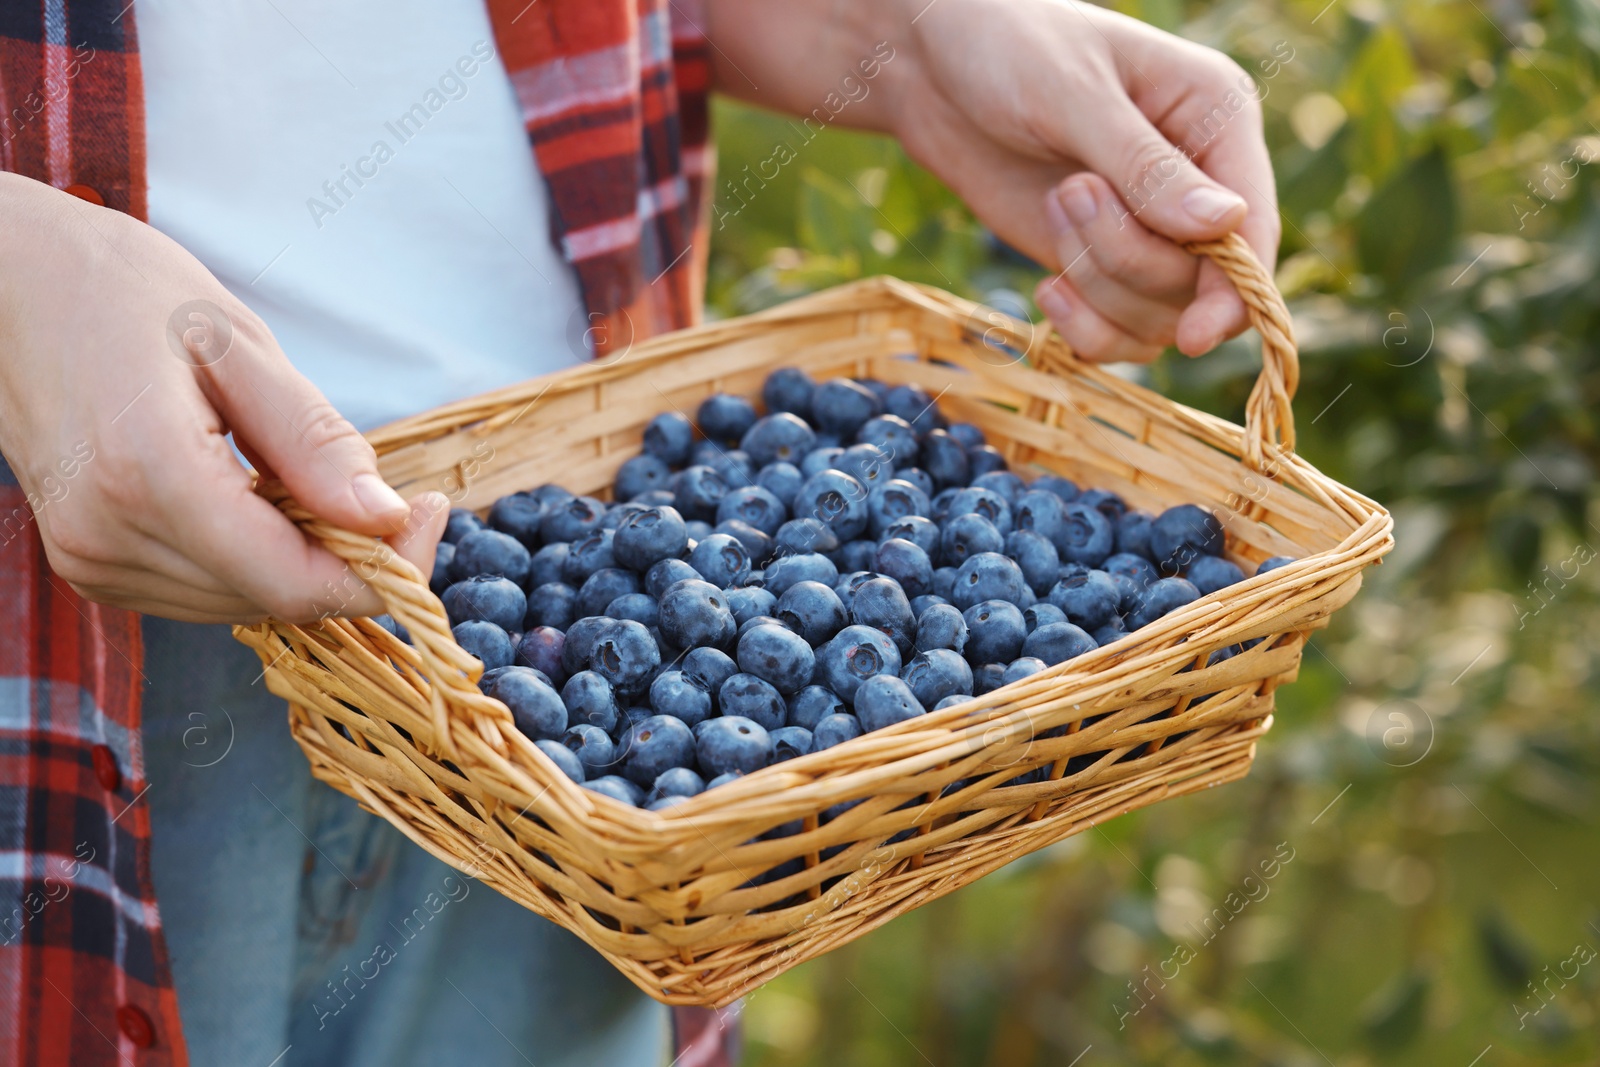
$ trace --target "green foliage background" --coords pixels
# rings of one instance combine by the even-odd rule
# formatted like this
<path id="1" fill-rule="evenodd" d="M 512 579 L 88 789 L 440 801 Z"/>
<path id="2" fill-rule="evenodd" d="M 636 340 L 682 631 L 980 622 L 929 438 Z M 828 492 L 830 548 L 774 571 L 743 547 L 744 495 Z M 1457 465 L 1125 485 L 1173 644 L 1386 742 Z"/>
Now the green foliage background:
<path id="1" fill-rule="evenodd" d="M 1600 8 L 1594 0 L 1312 0 L 1301 2 L 1127 0 L 1120 10 L 1224 50 L 1261 78 L 1285 224 L 1279 278 L 1295 309 L 1305 371 L 1297 405 L 1302 455 L 1395 511 L 1399 546 L 1333 628 L 1317 637 L 1246 782 L 1134 813 L 1033 856 L 784 977 L 748 1000 L 749 1062 L 767 1067 L 872 1064 L 1575 1064 L 1600 1062 L 1600 961 L 1575 962 L 1600 950 L 1597 664 L 1600 618 L 1595 415 L 1600 406 L 1600 205 L 1593 161 L 1600 164 Z M 784 118 L 724 102 L 716 115 L 722 179 L 741 176 L 787 142 L 796 156 L 751 196 L 721 190 L 712 262 L 712 308 L 731 315 L 855 277 L 885 272 L 979 297 L 999 287 L 1028 293 L 1040 273 L 1003 254 L 956 199 L 884 139 L 831 130 L 806 145 Z M 1258 360 L 1246 338 L 1200 361 L 1168 357 L 1144 378 L 1169 396 L 1238 419 Z M 1207 944 L 1191 923 L 1233 891 L 1256 898 Z M 1160 969 L 1182 945 L 1195 955 L 1167 982 Z M 1273 852 L 1293 855 L 1268 881 L 1258 875 Z M 1285 42 L 1294 58 L 1265 67 Z"/>

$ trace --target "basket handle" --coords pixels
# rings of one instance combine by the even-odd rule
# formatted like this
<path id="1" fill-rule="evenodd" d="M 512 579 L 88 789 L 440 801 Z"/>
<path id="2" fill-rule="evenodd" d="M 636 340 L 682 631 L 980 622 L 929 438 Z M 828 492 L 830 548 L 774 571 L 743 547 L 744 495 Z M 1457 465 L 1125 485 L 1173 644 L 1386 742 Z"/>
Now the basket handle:
<path id="1" fill-rule="evenodd" d="M 1219 240 L 1186 243 L 1183 247 L 1192 254 L 1208 255 L 1232 282 L 1244 302 L 1250 322 L 1262 339 L 1262 368 L 1249 397 L 1246 409 L 1244 461 L 1254 469 L 1269 474 L 1276 455 L 1295 450 L 1295 429 L 1291 402 L 1299 383 L 1299 361 L 1291 316 L 1272 276 L 1241 235 L 1232 232 Z"/>
<path id="2" fill-rule="evenodd" d="M 514 729 L 506 707 L 478 691 L 477 684 L 483 664 L 457 644 L 441 602 L 429 587 L 428 577 L 384 542 L 369 535 L 355 534 L 317 517 L 298 502 L 278 480 L 262 480 L 255 491 L 278 508 L 306 534 L 349 565 L 351 571 L 377 593 L 389 614 L 409 631 L 411 645 L 420 661 L 420 673 L 427 679 L 436 747 L 449 759 L 461 758 L 450 728 L 450 707 L 467 712 L 463 722 L 498 752 L 506 752 L 505 734 Z"/>

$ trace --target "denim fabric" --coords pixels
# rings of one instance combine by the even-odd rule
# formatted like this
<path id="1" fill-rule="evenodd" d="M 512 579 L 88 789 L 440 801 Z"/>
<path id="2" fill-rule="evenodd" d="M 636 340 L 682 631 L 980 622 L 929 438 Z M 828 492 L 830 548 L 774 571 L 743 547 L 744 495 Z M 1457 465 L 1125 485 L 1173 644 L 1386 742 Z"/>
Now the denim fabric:
<path id="1" fill-rule="evenodd" d="M 196 1067 L 227 1063 L 282 1067 L 406 1067 L 438 1064 L 653 1067 L 666 1061 L 667 1015 L 577 938 L 433 858 L 349 799 L 315 781 L 287 729 L 284 703 L 266 691 L 255 655 L 233 640 L 227 628 L 146 619 L 145 745 L 152 825 L 152 867 L 187 1042 Z"/>

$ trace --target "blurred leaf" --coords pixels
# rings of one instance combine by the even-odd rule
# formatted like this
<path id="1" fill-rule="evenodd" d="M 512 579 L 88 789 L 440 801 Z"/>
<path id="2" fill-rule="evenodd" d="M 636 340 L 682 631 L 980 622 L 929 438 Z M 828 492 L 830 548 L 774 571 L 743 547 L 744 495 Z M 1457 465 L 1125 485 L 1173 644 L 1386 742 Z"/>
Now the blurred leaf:
<path id="1" fill-rule="evenodd" d="M 1434 148 L 1414 161 L 1371 197 L 1358 220 L 1357 248 L 1363 270 L 1380 275 L 1397 296 L 1418 282 L 1422 274 L 1453 259 L 1457 211 L 1449 165 L 1440 149 Z"/>
<path id="2" fill-rule="evenodd" d="M 1376 1048 L 1396 1050 L 1412 1041 L 1422 1030 L 1431 982 L 1428 975 L 1418 970 L 1410 970 L 1397 976 L 1373 995 L 1362 1009 L 1362 1024 L 1366 1037 Z"/>
<path id="3" fill-rule="evenodd" d="M 1488 910 L 1478 920 L 1478 938 L 1491 975 L 1501 987 L 1513 994 L 1524 994 L 1535 969 L 1532 949 L 1523 938 L 1508 926 L 1498 910 Z"/>
<path id="4" fill-rule="evenodd" d="M 1369 35 L 1346 73 L 1338 95 L 1350 117 L 1348 125 L 1357 131 L 1350 146 L 1355 168 L 1376 180 L 1381 178 L 1399 164 L 1404 154 L 1405 132 L 1397 116 L 1403 94 L 1415 83 L 1416 73 L 1409 47 L 1399 29 L 1391 24 L 1384 24 Z"/>

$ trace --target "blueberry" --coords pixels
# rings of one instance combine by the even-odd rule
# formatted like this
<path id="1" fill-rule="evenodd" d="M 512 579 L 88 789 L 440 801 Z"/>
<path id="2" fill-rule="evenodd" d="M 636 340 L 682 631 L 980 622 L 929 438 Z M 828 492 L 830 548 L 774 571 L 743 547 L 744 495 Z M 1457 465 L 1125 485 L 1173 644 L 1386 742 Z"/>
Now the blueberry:
<path id="1" fill-rule="evenodd" d="M 674 716 L 691 726 L 711 717 L 712 699 L 710 692 L 693 682 L 680 670 L 666 670 L 657 675 L 650 685 L 649 694 L 650 706 L 657 712 Z"/>
<path id="2" fill-rule="evenodd" d="M 540 533 L 544 543 L 577 541 L 590 531 L 602 525 L 606 507 L 602 502 L 590 497 L 574 497 L 559 505 L 548 507 L 541 522 Z"/>
<path id="3" fill-rule="evenodd" d="M 877 483 L 870 491 L 867 506 L 870 531 L 876 536 L 882 536 L 885 530 L 897 521 L 910 516 L 926 517 L 931 509 L 930 499 L 925 492 L 912 483 L 896 478 Z"/>
<path id="4" fill-rule="evenodd" d="M 1033 656 L 1023 656 L 1006 665 L 1002 678 L 1002 684 L 1009 684 L 1045 670 L 1048 665 L 1042 660 Z"/>
<path id="5" fill-rule="evenodd" d="M 559 738 L 568 727 L 568 712 L 560 695 L 531 668 L 512 666 L 499 673 L 490 686 L 484 690 L 487 695 L 505 704 L 511 712 L 517 729 L 532 740 L 553 740 Z"/>
<path id="6" fill-rule="evenodd" d="M 1119 552 L 1105 559 L 1101 569 L 1112 575 L 1123 575 L 1135 582 L 1140 589 L 1157 580 L 1160 576 L 1153 564 L 1146 558 L 1138 554 Z"/>
<path id="7" fill-rule="evenodd" d="M 1199 599 L 1200 592 L 1193 584 L 1182 578 L 1162 578 L 1146 588 L 1139 602 L 1124 619 L 1129 630 L 1137 630 L 1174 610 Z"/>
<path id="8" fill-rule="evenodd" d="M 933 594 L 949 600 L 953 591 L 958 571 L 957 567 L 943 566 L 935 568 L 932 584 Z"/>
<path id="9" fill-rule="evenodd" d="M 843 452 L 843 448 L 836 446 L 819 446 L 804 456 L 799 465 L 803 478 L 809 478 L 822 471 L 834 468 L 836 460 Z"/>
<path id="10" fill-rule="evenodd" d="M 554 682 L 559 683 L 567 676 L 561 661 L 565 638 L 564 631 L 549 626 L 535 625 L 525 631 L 514 652 L 514 664 L 540 670 Z"/>
<path id="11" fill-rule="evenodd" d="M 661 774 L 672 768 L 686 768 L 694 758 L 694 739 L 689 727 L 682 721 L 670 715 L 653 714 L 630 726 L 623 734 L 619 744 L 623 776 L 642 786 L 651 786 Z"/>
<path id="12" fill-rule="evenodd" d="M 1001 600 L 988 600 L 965 609 L 964 618 L 968 628 L 968 639 L 965 655 L 974 664 L 1007 663 L 1018 656 L 1027 633 L 1021 610 L 1014 604 Z"/>
<path id="13" fill-rule="evenodd" d="M 863 732 L 860 721 L 852 713 L 828 714 L 819 721 L 812 733 L 812 752 L 821 751 L 860 736 Z"/>
<path id="14" fill-rule="evenodd" d="M 892 675 L 879 675 L 862 682 L 855 695 L 856 715 L 865 731 L 880 729 L 925 714 L 925 708 L 905 681 Z"/>
<path id="15" fill-rule="evenodd" d="M 1184 577 L 1197 587 L 1202 596 L 1211 594 L 1243 580 L 1244 576 L 1242 570 L 1231 562 L 1216 556 L 1204 555 L 1194 560 L 1185 571 Z"/>
<path id="16" fill-rule="evenodd" d="M 776 534 L 779 528 L 788 518 L 786 507 L 774 494 L 758 485 L 752 485 L 730 490 L 717 505 L 716 517 L 718 522 L 736 520 L 746 523 L 770 537 Z"/>
<path id="17" fill-rule="evenodd" d="M 875 563 L 877 548 L 876 542 L 865 539 L 847 541 L 832 555 L 839 569 L 844 572 L 871 569 Z"/>
<path id="18" fill-rule="evenodd" d="M 975 478 L 994 472 L 1006 471 L 1007 462 L 1002 453 L 992 445 L 981 445 L 968 450 L 969 471 L 971 476 Z"/>
<path id="19" fill-rule="evenodd" d="M 1021 477 L 1015 473 L 1007 470 L 995 470 L 974 478 L 970 487 L 995 492 L 1004 499 L 1014 514 L 1016 506 L 1021 497 L 1028 491 L 1028 487 Z"/>
<path id="20" fill-rule="evenodd" d="M 1089 489 L 1080 493 L 1076 501 L 1097 509 L 1109 520 L 1115 523 L 1128 509 L 1126 502 L 1117 494 L 1108 490 L 1098 489 Z"/>
<path id="21" fill-rule="evenodd" d="M 761 616 L 776 616 L 778 600 L 768 589 L 750 586 L 728 588 L 724 590 L 730 610 L 737 624 L 742 627 L 750 618 Z"/>
<path id="22" fill-rule="evenodd" d="M 1120 616 L 1113 619 L 1113 621 L 1093 631 L 1090 635 L 1100 647 L 1110 644 L 1127 634 Z"/>
<path id="23" fill-rule="evenodd" d="M 763 466 L 756 475 L 756 484 L 769 492 L 783 504 L 785 508 L 789 508 L 806 477 L 793 462 L 777 461 Z"/>
<path id="24" fill-rule="evenodd" d="M 810 730 L 799 726 L 784 726 L 770 732 L 773 749 L 773 763 L 779 763 L 809 754 L 812 750 L 813 738 Z"/>
<path id="25" fill-rule="evenodd" d="M 817 552 L 778 557 L 765 568 L 763 580 L 764 587 L 779 597 L 795 584 L 806 581 L 815 581 L 830 586 L 838 580 L 838 570 L 831 560 Z"/>
<path id="26" fill-rule="evenodd" d="M 974 685 L 973 692 L 975 696 L 980 696 L 999 688 L 1005 684 L 1004 674 L 1007 668 L 1005 664 L 999 663 L 986 663 L 974 668 Z"/>
<path id="27" fill-rule="evenodd" d="M 1090 567 L 1098 567 L 1111 552 L 1114 545 L 1114 529 L 1110 519 L 1094 508 L 1078 500 L 1065 505 L 1059 540 L 1055 543 L 1063 562 L 1078 562 Z"/>
<path id="28" fill-rule="evenodd" d="M 1004 545 L 1004 537 L 988 519 L 976 513 L 954 514 L 944 525 L 941 535 L 940 560 L 947 565 L 958 567 L 975 555 L 1002 552 Z"/>
<path id="29" fill-rule="evenodd" d="M 1277 555 L 1264 560 L 1256 569 L 1255 574 L 1258 575 L 1269 572 L 1278 568 L 1297 561 L 1293 556 Z"/>
<path id="30" fill-rule="evenodd" d="M 736 445 L 757 420 L 757 414 L 753 405 L 745 398 L 719 392 L 710 396 L 701 403 L 697 411 L 695 420 L 707 439 L 732 446 Z"/>
<path id="31" fill-rule="evenodd" d="M 907 421 L 893 414 L 885 414 L 868 420 L 856 433 L 856 443 L 874 446 L 883 454 L 892 458 L 892 467 L 905 466 L 915 463 L 919 447 L 917 433 Z"/>
<path id="32" fill-rule="evenodd" d="M 887 634 L 894 642 L 903 657 L 911 653 L 914 647 L 916 620 L 905 591 L 897 581 L 888 577 L 876 577 L 863 582 L 855 591 L 850 610 L 852 624 L 869 627 Z"/>
<path id="33" fill-rule="evenodd" d="M 514 649 L 508 632 L 490 621 L 468 620 L 454 626 L 452 630 L 453 637 L 459 646 L 482 662 L 486 670 L 509 666 L 513 663 Z"/>
<path id="34" fill-rule="evenodd" d="M 562 655 L 563 669 L 570 675 L 587 669 L 590 655 L 600 638 L 613 623 L 612 619 L 596 616 L 576 618 L 566 629 Z"/>
<path id="35" fill-rule="evenodd" d="M 951 433 L 935 429 L 926 435 L 922 443 L 921 465 L 939 488 L 966 486 L 970 480 L 970 463 L 966 448 Z"/>
<path id="36" fill-rule="evenodd" d="M 532 589 L 544 584 L 563 581 L 566 560 L 570 553 L 570 544 L 564 541 L 545 545 L 532 555 L 526 587 Z"/>
<path id="37" fill-rule="evenodd" d="M 739 715 L 729 715 L 708 721 L 698 735 L 696 745 L 698 761 L 703 772 L 718 776 L 729 773 L 747 774 L 766 766 L 771 761 L 772 745 L 768 732 L 758 723 Z"/>
<path id="38" fill-rule="evenodd" d="M 908 597 L 920 596 L 931 590 L 933 567 L 928 555 L 921 547 L 909 541 L 901 539 L 888 539 L 877 545 L 873 569 L 898 583 Z"/>
<path id="39" fill-rule="evenodd" d="M 699 794 L 707 787 L 700 774 L 685 766 L 671 766 L 656 777 L 647 796 L 647 803 L 666 797 L 680 797 L 685 798 Z"/>
<path id="40" fill-rule="evenodd" d="M 610 774 L 593 778 L 583 783 L 582 787 L 628 805 L 636 807 L 643 803 L 644 792 L 638 785 L 618 775 Z"/>
<path id="41" fill-rule="evenodd" d="M 738 641 L 736 659 L 741 671 L 765 680 L 780 694 L 794 694 L 811 682 L 815 659 L 812 647 L 802 635 L 778 624 L 761 623 L 743 632 Z M 746 712 L 736 712 L 763 722 L 762 717 Z"/>
<path id="42" fill-rule="evenodd" d="M 831 690 L 847 703 L 852 702 L 857 689 L 863 681 L 879 674 L 898 675 L 902 662 L 896 643 L 889 635 L 866 625 L 852 625 L 844 628 L 816 653 L 816 680 Z"/>
<path id="43" fill-rule="evenodd" d="M 857 382 L 846 378 L 835 378 L 816 386 L 811 399 L 812 422 L 825 432 L 835 434 L 846 441 L 852 439 L 860 427 L 883 410 L 881 401 L 873 391 Z"/>
<path id="44" fill-rule="evenodd" d="M 690 554 L 688 562 L 707 582 L 719 588 L 741 585 L 749 576 L 751 565 L 749 554 L 741 542 L 727 534 L 712 534 L 698 544 Z"/>
<path id="45" fill-rule="evenodd" d="M 885 410 L 910 425 L 919 435 L 936 428 L 939 418 L 934 398 L 921 385 L 907 384 L 892 387 L 884 398 Z"/>
<path id="46" fill-rule="evenodd" d="M 391 616 L 386 613 L 370 617 L 372 621 L 401 641 L 408 644 L 412 643 L 410 635 L 406 628 Z"/>
<path id="47" fill-rule="evenodd" d="M 920 624 L 924 612 L 930 608 L 940 604 L 950 607 L 955 606 L 943 597 L 930 593 L 924 593 L 920 596 L 911 597 L 911 614 L 915 615 Z"/>
<path id="48" fill-rule="evenodd" d="M 532 551 L 539 545 L 539 529 L 545 506 L 529 494 L 520 492 L 501 497 L 491 506 L 488 516 L 488 527 L 516 538 Z"/>
<path id="49" fill-rule="evenodd" d="M 1040 627 L 1026 637 L 1022 647 L 1023 656 L 1037 658 L 1052 666 L 1097 648 L 1098 644 L 1084 629 L 1070 622 L 1048 624 Z"/>
<path id="50" fill-rule="evenodd" d="M 847 613 L 852 609 L 856 590 L 866 581 L 883 577 L 876 572 L 868 570 L 857 570 L 842 574 L 833 587 Z"/>
<path id="51" fill-rule="evenodd" d="M 830 469 L 818 473 L 806 479 L 794 500 L 794 512 L 797 517 L 815 518 L 828 525 L 841 542 L 861 536 L 867 530 L 868 522 L 867 491 L 860 481 L 841 471 Z"/>
<path id="52" fill-rule="evenodd" d="M 1147 559 L 1150 557 L 1150 536 L 1155 517 L 1147 512 L 1139 510 L 1131 510 L 1119 517 L 1115 523 L 1115 551 L 1119 554 L 1129 554 Z"/>
<path id="53" fill-rule="evenodd" d="M 946 648 L 938 648 L 917 653 L 904 667 L 901 676 L 923 707 L 931 707 L 948 695 L 971 693 L 973 680 L 971 667 L 959 652 Z"/>
<path id="54" fill-rule="evenodd" d="M 620 693 L 640 692 L 660 663 L 659 650 L 653 637 L 646 626 L 634 620 L 616 620 L 596 641 L 589 658 L 589 669 L 602 677 Z"/>
<path id="55" fill-rule="evenodd" d="M 711 694 L 715 694 L 726 679 L 739 670 L 731 657 L 719 650 L 707 646 L 689 650 L 680 661 L 680 668 L 686 679 Z"/>
<path id="56" fill-rule="evenodd" d="M 1006 538 L 1004 552 L 1017 562 L 1029 587 L 1038 595 L 1045 595 L 1057 579 L 1060 567 L 1059 555 L 1053 543 L 1035 531 L 1018 529 Z"/>
<path id="57" fill-rule="evenodd" d="M 680 466 L 686 462 L 694 441 L 694 430 L 690 420 L 673 411 L 655 416 L 643 432 L 643 446 L 645 451 L 671 466 Z"/>
<path id="58" fill-rule="evenodd" d="M 594 727 L 609 734 L 615 730 L 621 715 L 614 688 L 603 676 L 591 670 L 582 670 L 572 674 L 560 691 L 568 713 L 569 723 Z"/>
<path id="59" fill-rule="evenodd" d="M 623 518 L 614 533 L 611 548 L 617 563 L 644 573 L 661 561 L 678 557 L 687 546 L 687 529 L 681 514 L 673 507 L 651 507 L 632 512 Z"/>
<path id="60" fill-rule="evenodd" d="M 787 627 L 813 646 L 821 645 L 833 636 L 849 622 L 848 614 L 837 593 L 828 586 L 816 581 L 802 581 L 790 586 L 777 600 L 773 614 Z"/>
<path id="61" fill-rule="evenodd" d="M 1015 561 L 997 552 L 984 552 L 969 557 L 958 569 L 954 586 L 949 599 L 955 606 L 964 609 L 983 601 L 1002 600 L 1019 603 L 1028 589 L 1021 570 Z"/>
<path id="62" fill-rule="evenodd" d="M 718 587 L 707 582 L 693 579 L 679 582 L 667 589 L 660 599 L 660 628 L 664 636 L 677 647 L 685 649 L 704 646 L 722 646 L 734 639 L 737 629 L 726 598 Z"/>
<path id="63" fill-rule="evenodd" d="M 807 371 L 794 367 L 780 367 L 769 374 L 762 385 L 762 400 L 768 411 L 793 413 L 803 419 L 810 418 L 815 383 Z"/>
<path id="64" fill-rule="evenodd" d="M 644 592 L 632 592 L 619 596 L 607 604 L 601 613 L 606 617 L 622 620 L 626 619 L 636 621 L 648 627 L 657 625 L 659 620 L 659 611 L 657 601 Z"/>
<path id="65" fill-rule="evenodd" d="M 915 466 L 899 467 L 894 473 L 894 478 L 910 483 L 917 488 L 926 496 L 931 499 L 936 490 L 933 480 L 924 469 Z"/>
<path id="66" fill-rule="evenodd" d="M 449 513 L 442 541 L 454 544 L 467 534 L 488 528 L 483 520 L 472 511 L 462 508 L 452 508 Z"/>
<path id="67" fill-rule="evenodd" d="M 1224 548 L 1224 535 L 1220 524 L 1214 515 L 1193 504 L 1184 504 L 1165 510 L 1152 524 L 1150 534 L 1150 552 L 1162 574 L 1170 576 L 1179 573 L 1201 555 L 1221 555 Z"/>
<path id="68" fill-rule="evenodd" d="M 598 527 L 571 545 L 562 565 L 562 580 L 573 587 L 581 586 L 585 579 L 598 570 L 616 565 L 614 550 L 614 531 Z"/>
<path id="69" fill-rule="evenodd" d="M 578 591 L 576 606 L 579 617 L 603 615 L 608 604 L 617 598 L 640 590 L 640 580 L 634 572 L 618 568 L 606 568 L 595 572 L 585 581 Z"/>
<path id="70" fill-rule="evenodd" d="M 457 582 L 481 575 L 491 574 L 506 578 L 521 586 L 528 577 L 531 564 L 531 554 L 523 544 L 512 536 L 492 530 L 482 529 L 465 534 L 456 544 L 450 570 L 451 577 Z"/>
<path id="71" fill-rule="evenodd" d="M 813 731 L 823 718 L 830 715 L 849 712 L 847 706 L 831 690 L 819 685 L 808 685 L 787 699 L 788 711 L 787 720 L 790 724 Z"/>
<path id="72" fill-rule="evenodd" d="M 940 604 L 929 608 L 918 616 L 915 647 L 919 651 L 925 652 L 937 649 L 949 649 L 961 654 L 965 650 L 967 639 L 967 624 L 960 609 L 948 604 Z"/>
<path id="73" fill-rule="evenodd" d="M 658 599 L 673 585 L 684 580 L 700 580 L 700 574 L 685 560 L 674 558 L 661 560 L 651 566 L 645 577 L 645 591 Z"/>
<path id="74" fill-rule="evenodd" d="M 450 622 L 454 625 L 471 620 L 490 621 L 505 631 L 520 631 L 523 627 L 523 617 L 527 607 L 527 599 L 522 590 L 514 581 L 503 577 L 484 574 L 467 580 L 456 582 L 447 588 L 441 598 Z"/>
<path id="75" fill-rule="evenodd" d="M 576 755 L 583 766 L 585 773 L 591 780 L 598 775 L 603 775 L 614 769 L 621 756 L 608 731 L 600 726 L 586 722 L 578 722 L 563 733 L 561 743 Z"/>
<path id="76" fill-rule="evenodd" d="M 559 741 L 553 740 L 540 740 L 535 742 L 535 746 L 556 765 L 559 770 L 574 782 L 581 784 L 585 782 L 587 775 L 582 763 L 576 754 Z"/>
<path id="77" fill-rule="evenodd" d="M 672 473 L 668 463 L 645 451 L 621 463 L 616 475 L 613 492 L 614 498 L 620 501 L 630 501 L 647 492 L 665 488 Z"/>
<path id="78" fill-rule="evenodd" d="M 675 506 L 679 513 L 687 519 L 709 521 L 715 517 L 716 509 L 728 490 L 728 483 L 724 476 L 711 466 L 695 465 L 686 468 L 675 476 Z"/>
<path id="79" fill-rule="evenodd" d="M 986 438 L 982 430 L 975 425 L 968 422 L 958 422 L 948 425 L 948 433 L 961 444 L 964 449 L 981 446 L 986 443 Z"/>
<path id="80" fill-rule="evenodd" d="M 829 526 L 814 518 L 804 517 L 789 520 L 780 527 L 775 538 L 774 551 L 777 556 L 801 555 L 815 553 L 825 554 L 836 550 L 840 543 Z"/>
<path id="81" fill-rule="evenodd" d="M 452 583 L 449 576 L 456 546 L 449 542 L 441 541 L 435 551 L 434 561 L 430 574 L 429 583 L 430 589 L 439 596 Z"/>
<path id="82" fill-rule="evenodd" d="M 1057 496 L 1064 502 L 1070 502 L 1076 499 L 1080 494 L 1080 488 L 1069 479 L 1058 475 L 1046 474 L 1034 480 L 1031 484 L 1031 489 L 1047 491 Z"/>
<path id="83" fill-rule="evenodd" d="M 762 417 L 743 435 L 740 446 L 760 468 L 776 462 L 798 463 L 804 456 L 815 448 L 816 438 L 814 431 L 803 419 L 791 413 L 781 412 Z"/>
<path id="84" fill-rule="evenodd" d="M 1040 602 L 1023 610 L 1024 619 L 1026 630 L 1030 634 L 1040 626 L 1055 623 L 1068 621 L 1066 614 L 1062 609 L 1049 602 Z"/>
<path id="85" fill-rule="evenodd" d="M 885 526 L 879 536 L 880 544 L 892 539 L 899 539 L 911 542 L 923 551 L 930 560 L 940 556 L 941 531 L 939 527 L 928 518 L 912 515 L 894 521 Z"/>
<path id="86" fill-rule="evenodd" d="M 1066 519 L 1065 502 L 1054 493 L 1036 488 L 1023 493 L 1017 500 L 1014 511 L 1014 522 L 1017 530 L 1034 532 L 1046 538 L 1059 548 L 1063 538 Z"/>
<path id="87" fill-rule="evenodd" d="M 1089 630 L 1097 629 L 1118 614 L 1123 593 L 1105 571 L 1092 570 L 1087 573 L 1062 579 L 1049 591 L 1049 603 L 1057 607 L 1066 615 L 1067 621 Z"/>

